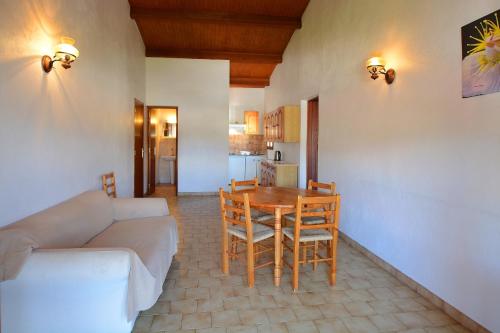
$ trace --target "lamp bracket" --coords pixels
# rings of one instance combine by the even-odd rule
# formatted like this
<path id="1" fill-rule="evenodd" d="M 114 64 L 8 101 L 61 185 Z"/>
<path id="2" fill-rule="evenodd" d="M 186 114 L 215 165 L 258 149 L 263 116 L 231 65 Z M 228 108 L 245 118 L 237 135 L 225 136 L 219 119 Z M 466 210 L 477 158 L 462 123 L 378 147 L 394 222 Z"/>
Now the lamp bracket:
<path id="1" fill-rule="evenodd" d="M 46 55 L 44 55 L 41 60 L 41 65 L 45 73 L 49 73 L 52 70 L 54 62 L 50 56 Z"/>

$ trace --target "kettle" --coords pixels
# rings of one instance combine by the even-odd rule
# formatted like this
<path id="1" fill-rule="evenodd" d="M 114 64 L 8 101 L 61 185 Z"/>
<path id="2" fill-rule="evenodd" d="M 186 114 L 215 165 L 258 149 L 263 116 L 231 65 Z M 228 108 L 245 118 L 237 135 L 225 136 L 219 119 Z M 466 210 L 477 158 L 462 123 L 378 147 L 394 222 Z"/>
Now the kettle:
<path id="1" fill-rule="evenodd" d="M 279 151 L 275 151 L 274 161 L 281 161 L 281 152 Z"/>

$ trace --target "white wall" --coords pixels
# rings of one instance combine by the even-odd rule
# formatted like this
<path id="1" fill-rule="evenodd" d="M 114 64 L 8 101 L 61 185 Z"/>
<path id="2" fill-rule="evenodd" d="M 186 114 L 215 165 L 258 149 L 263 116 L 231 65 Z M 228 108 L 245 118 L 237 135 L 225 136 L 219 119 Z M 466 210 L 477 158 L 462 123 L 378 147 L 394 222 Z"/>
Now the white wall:
<path id="1" fill-rule="evenodd" d="M 355 240 L 491 330 L 500 332 L 500 259 L 500 153 L 500 93 L 466 99 L 461 99 L 461 48 L 460 27 L 498 9 L 498 0 L 470 1 L 466 0 L 410 1 L 312 0 L 304 15 L 302 29 L 295 33 L 285 52 L 283 63 L 276 68 L 266 91 L 266 110 L 288 103 L 297 103 L 319 94 L 319 179 L 325 181 L 335 180 L 343 197 L 341 229 Z M 397 72 L 396 82 L 389 86 L 383 80 L 371 81 L 364 65 L 365 60 L 377 52 L 381 53 Z"/>
<path id="2" fill-rule="evenodd" d="M 265 93 L 265 88 L 229 88 L 229 123 L 244 123 L 244 111 L 259 111 L 259 134 L 263 134 L 262 126 L 263 122 L 263 117 L 265 109 L 264 105 Z"/>
<path id="3" fill-rule="evenodd" d="M 215 192 L 226 183 L 228 160 L 228 121 L 229 99 L 229 61 L 221 60 L 209 60 L 146 58 L 146 98 L 148 105 L 163 106 L 178 106 L 178 191 L 183 192 Z"/>
<path id="4" fill-rule="evenodd" d="M 18 1 L 3 1 L 0 25 L 0 154 L 1 158 L 0 175 L 0 225 L 4 225 L 64 200 L 86 190 L 100 188 L 100 174 L 114 170 L 117 176 L 119 195 L 133 195 L 133 109 L 134 97 L 144 101 L 144 47 L 136 25 L 129 17 L 129 6 L 127 1 L 100 1 L 96 0 L 76 1 L 38 1 L 22 0 Z M 51 73 L 45 75 L 40 66 L 41 55 L 54 52 L 52 48 L 59 42 L 60 35 L 76 38 L 76 45 L 81 54 L 71 69 L 65 70 L 57 64 Z"/>

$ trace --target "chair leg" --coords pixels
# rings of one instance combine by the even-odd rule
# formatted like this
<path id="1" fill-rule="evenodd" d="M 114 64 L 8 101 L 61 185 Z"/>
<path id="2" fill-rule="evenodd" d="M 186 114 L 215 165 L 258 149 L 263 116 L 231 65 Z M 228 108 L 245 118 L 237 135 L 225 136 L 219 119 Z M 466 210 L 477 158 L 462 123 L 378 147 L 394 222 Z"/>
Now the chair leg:
<path id="1" fill-rule="evenodd" d="M 238 241 L 236 237 L 234 236 L 232 236 L 231 239 L 231 259 L 232 261 L 236 259 L 237 257 L 238 245 Z"/>
<path id="2" fill-rule="evenodd" d="M 333 234 L 333 238 L 331 242 L 330 243 L 330 249 L 329 247 L 332 263 L 331 261 L 330 271 L 330 275 L 329 279 L 330 285 L 335 285 L 336 283 L 336 264 L 337 266 L 336 257 L 337 244 L 338 236 L 338 231 L 334 230 Z"/>
<path id="3" fill-rule="evenodd" d="M 262 249 L 261 248 L 259 244 L 255 244 L 255 251 L 258 252 Z M 255 260 L 255 263 L 257 263 L 260 255 L 257 253 L 256 252 L 254 256 Z"/>
<path id="4" fill-rule="evenodd" d="M 228 234 L 224 231 L 222 242 L 223 242 L 222 247 L 222 270 L 224 274 L 228 274 L 229 272 L 229 244 L 228 246 L 229 239 Z"/>
<path id="5" fill-rule="evenodd" d="M 248 282 L 248 286 L 253 288 L 255 280 L 254 273 L 255 275 L 254 262 L 254 244 L 251 244 L 247 242 L 247 266 Z"/>
<path id="6" fill-rule="evenodd" d="M 314 244 L 313 259 L 316 260 L 318 259 L 318 241 L 315 241 Z M 317 267 L 317 261 L 313 261 L 313 271 L 315 271 Z"/>
<path id="7" fill-rule="evenodd" d="M 293 262 L 293 276 L 292 283 L 293 291 L 297 291 L 298 289 L 299 269 L 299 248 L 300 250 L 299 242 L 294 240 Z"/>
<path id="8" fill-rule="evenodd" d="M 306 265 L 307 255 L 307 246 L 305 246 L 303 247 L 302 256 L 302 262 L 303 260 L 302 266 L 305 266 Z"/>

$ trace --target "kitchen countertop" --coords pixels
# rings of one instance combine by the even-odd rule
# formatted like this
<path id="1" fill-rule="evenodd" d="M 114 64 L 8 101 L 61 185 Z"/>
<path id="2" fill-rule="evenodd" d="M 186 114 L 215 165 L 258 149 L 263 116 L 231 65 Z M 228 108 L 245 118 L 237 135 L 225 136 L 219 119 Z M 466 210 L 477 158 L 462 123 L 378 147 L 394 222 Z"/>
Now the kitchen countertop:
<path id="1" fill-rule="evenodd" d="M 244 156 L 242 157 L 249 156 L 263 156 L 266 154 L 261 154 L 255 153 L 257 154 L 247 154 L 233 153 L 229 153 L 229 156 Z"/>
<path id="2" fill-rule="evenodd" d="M 294 163 L 289 163 L 285 161 L 276 161 L 272 159 L 267 159 L 264 161 L 270 164 L 278 165 L 291 166 L 298 166 L 298 164 Z"/>

